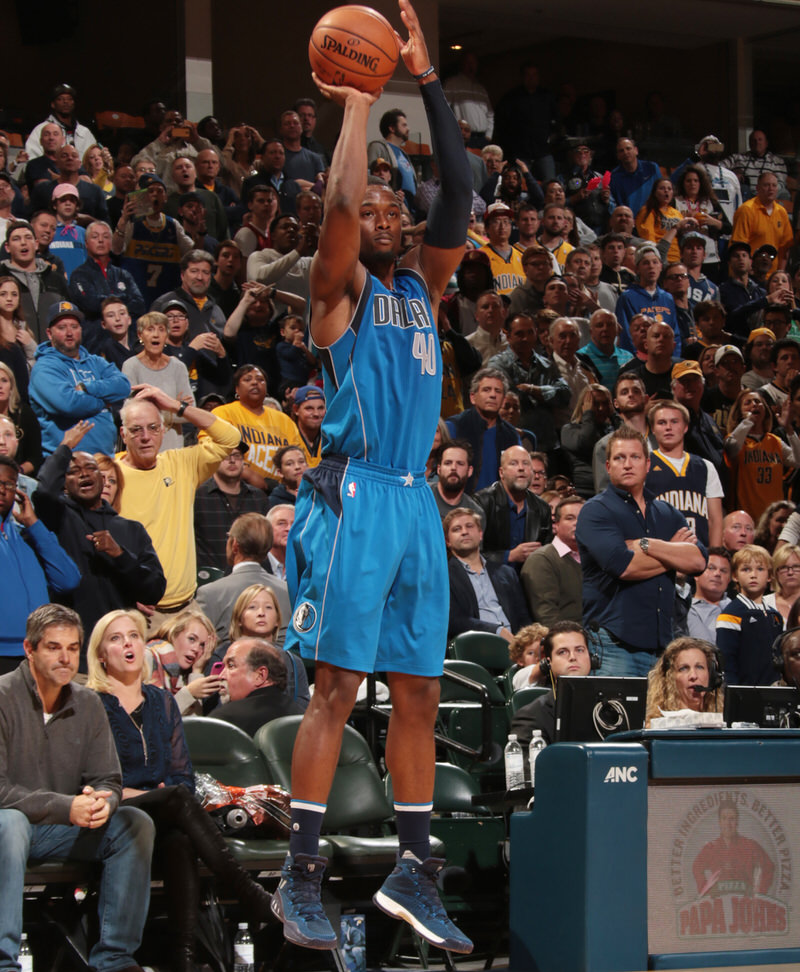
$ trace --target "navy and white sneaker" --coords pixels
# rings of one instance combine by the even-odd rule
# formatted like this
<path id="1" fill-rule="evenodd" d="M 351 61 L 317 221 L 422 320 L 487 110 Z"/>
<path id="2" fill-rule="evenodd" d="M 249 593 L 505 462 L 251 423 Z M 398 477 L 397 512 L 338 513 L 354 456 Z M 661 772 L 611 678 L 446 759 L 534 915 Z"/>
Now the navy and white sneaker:
<path id="1" fill-rule="evenodd" d="M 327 862 L 326 858 L 299 854 L 294 859 L 288 854 L 281 872 L 281 880 L 272 897 L 271 911 L 283 923 L 285 940 L 309 948 L 324 950 L 335 949 L 338 943 L 335 933 L 324 911 L 321 901 L 321 884 Z"/>
<path id="2" fill-rule="evenodd" d="M 381 910 L 394 917 L 407 921 L 421 937 L 431 944 L 447 951 L 468 954 L 473 950 L 473 944 L 450 920 L 440 900 L 436 885 L 438 876 L 445 862 L 441 859 L 429 858 L 422 862 L 407 850 L 379 891 L 373 897 L 373 901 Z"/>

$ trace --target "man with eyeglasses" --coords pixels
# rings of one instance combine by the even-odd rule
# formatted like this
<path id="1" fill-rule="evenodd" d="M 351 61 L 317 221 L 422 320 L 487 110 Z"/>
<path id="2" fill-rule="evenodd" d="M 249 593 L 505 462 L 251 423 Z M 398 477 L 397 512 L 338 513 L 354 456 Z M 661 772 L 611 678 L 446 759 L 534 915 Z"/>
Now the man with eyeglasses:
<path id="1" fill-rule="evenodd" d="M 547 457 L 545 453 L 537 452 L 530 453 L 531 465 L 531 480 L 530 490 L 540 497 L 545 491 L 548 476 Z"/>
<path id="2" fill-rule="evenodd" d="M 209 393 L 216 392 L 226 397 L 230 388 L 232 372 L 232 367 L 226 348 L 215 332 L 209 330 L 189 339 L 189 315 L 185 302 L 173 298 L 165 304 L 162 311 L 167 319 L 167 341 L 163 351 L 168 355 L 176 357 L 185 365 L 189 373 L 191 386 L 195 401 L 199 401 Z"/>
<path id="3" fill-rule="evenodd" d="M 669 263 L 664 273 L 662 281 L 663 289 L 672 296 L 676 308 L 678 325 L 681 335 L 682 342 L 688 345 L 697 341 L 697 335 L 692 308 L 689 298 L 690 280 L 688 268 L 682 263 Z"/>
<path id="4" fill-rule="evenodd" d="M 167 579 L 166 590 L 150 620 L 153 630 L 164 616 L 176 613 L 192 599 L 197 586 L 197 569 L 194 527 L 194 501 L 197 487 L 215 472 L 223 458 L 239 445 L 241 435 L 235 427 L 205 410 L 177 400 L 159 388 L 145 384 L 136 387 L 136 396 L 125 403 L 121 411 L 122 433 L 125 450 L 116 457 L 123 467 L 125 483 L 119 512 L 122 516 L 140 521 L 149 534 Z M 198 445 L 159 452 L 164 434 L 164 426 L 161 411 L 172 412 L 183 421 L 207 432 Z"/>

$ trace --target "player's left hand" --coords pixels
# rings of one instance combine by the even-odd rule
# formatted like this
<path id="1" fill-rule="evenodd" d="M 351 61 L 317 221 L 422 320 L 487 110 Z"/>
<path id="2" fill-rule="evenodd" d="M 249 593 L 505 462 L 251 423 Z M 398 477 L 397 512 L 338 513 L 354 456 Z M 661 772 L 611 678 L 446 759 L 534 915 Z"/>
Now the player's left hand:
<path id="1" fill-rule="evenodd" d="M 419 75 L 425 72 L 431 65 L 431 60 L 417 14 L 409 0 L 398 0 L 401 18 L 409 33 L 408 40 L 404 42 L 401 36 L 397 34 L 398 40 L 401 46 L 400 53 L 407 68 L 412 75 Z"/>

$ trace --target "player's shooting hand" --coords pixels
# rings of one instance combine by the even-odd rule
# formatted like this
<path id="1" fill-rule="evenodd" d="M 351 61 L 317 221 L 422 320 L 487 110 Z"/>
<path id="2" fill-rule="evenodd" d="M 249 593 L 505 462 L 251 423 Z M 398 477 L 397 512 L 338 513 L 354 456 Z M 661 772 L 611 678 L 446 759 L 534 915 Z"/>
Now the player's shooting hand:
<path id="1" fill-rule="evenodd" d="M 324 82 L 312 71 L 312 78 L 324 97 L 343 107 L 348 101 L 363 102 L 369 107 L 381 96 L 383 89 L 373 92 L 363 92 L 349 86 L 334 86 Z"/>

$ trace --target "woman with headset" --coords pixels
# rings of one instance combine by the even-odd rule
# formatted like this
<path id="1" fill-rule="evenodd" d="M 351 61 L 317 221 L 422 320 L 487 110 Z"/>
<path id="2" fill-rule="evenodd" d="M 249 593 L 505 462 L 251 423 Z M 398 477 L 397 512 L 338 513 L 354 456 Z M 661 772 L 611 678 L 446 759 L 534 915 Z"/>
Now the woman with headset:
<path id="1" fill-rule="evenodd" d="M 649 728 L 651 719 L 658 717 L 664 712 L 688 709 L 699 712 L 723 712 L 724 696 L 720 656 L 717 647 L 705 640 L 689 637 L 681 637 L 671 641 L 648 675 L 648 685 L 645 726 Z"/>

